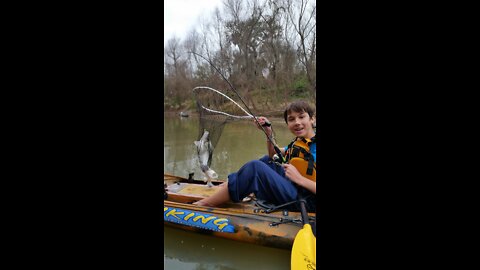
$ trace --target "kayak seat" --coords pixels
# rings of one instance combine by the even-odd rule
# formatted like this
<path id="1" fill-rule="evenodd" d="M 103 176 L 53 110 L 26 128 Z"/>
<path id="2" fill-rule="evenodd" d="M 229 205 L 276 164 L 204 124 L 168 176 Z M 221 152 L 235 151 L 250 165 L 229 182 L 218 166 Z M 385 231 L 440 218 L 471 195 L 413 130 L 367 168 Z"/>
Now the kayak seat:
<path id="1" fill-rule="evenodd" d="M 293 201 L 280 205 L 276 205 L 268 202 L 264 200 L 256 199 L 255 200 L 255 205 L 261 208 L 266 212 L 264 213 L 270 213 L 279 210 L 285 210 L 283 208 L 289 205 L 294 204 L 298 202 L 297 200 Z"/>
<path id="2" fill-rule="evenodd" d="M 268 202 L 264 200 L 254 199 L 255 203 L 255 205 L 261 208 L 266 212 L 264 213 L 270 213 L 275 211 L 280 210 L 284 211 L 284 215 L 288 215 L 288 211 L 282 208 L 295 203 L 298 203 L 298 200 L 297 200 L 280 205 L 276 205 Z M 313 233 L 316 238 L 316 218 L 314 217 L 309 217 L 309 224 L 311 225 Z"/>

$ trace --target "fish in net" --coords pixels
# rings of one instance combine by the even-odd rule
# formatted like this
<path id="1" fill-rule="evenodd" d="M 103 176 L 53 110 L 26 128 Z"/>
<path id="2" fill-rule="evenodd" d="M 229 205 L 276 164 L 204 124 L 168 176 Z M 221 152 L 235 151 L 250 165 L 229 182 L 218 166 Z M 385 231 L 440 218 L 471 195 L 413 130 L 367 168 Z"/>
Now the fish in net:
<path id="1" fill-rule="evenodd" d="M 200 164 L 200 168 L 204 175 L 204 179 L 209 187 L 213 186 L 211 181 L 218 178 L 218 174 L 211 168 L 212 158 L 214 150 L 220 138 L 226 124 L 230 122 L 245 119 L 250 119 L 254 117 L 247 112 L 235 101 L 224 93 L 210 87 L 200 86 L 192 90 L 195 98 L 199 117 L 199 130 L 196 142 L 194 142 Z"/>

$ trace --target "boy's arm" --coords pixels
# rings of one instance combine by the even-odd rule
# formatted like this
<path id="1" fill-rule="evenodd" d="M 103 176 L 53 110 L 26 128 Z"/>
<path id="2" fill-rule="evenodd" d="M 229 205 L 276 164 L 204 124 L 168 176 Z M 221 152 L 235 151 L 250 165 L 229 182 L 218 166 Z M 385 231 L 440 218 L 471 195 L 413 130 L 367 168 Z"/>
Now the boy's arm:
<path id="1" fill-rule="evenodd" d="M 285 174 L 289 180 L 290 179 L 293 182 L 303 187 L 308 190 L 314 194 L 316 194 L 316 183 L 301 175 L 298 171 L 293 165 L 289 164 L 282 164 L 285 170 Z"/>
<path id="2" fill-rule="evenodd" d="M 302 178 L 301 182 L 298 182 L 296 183 L 308 190 L 314 194 L 316 194 L 316 182 L 314 182 L 310 180 L 309 179 L 302 176 L 303 180 Z"/>

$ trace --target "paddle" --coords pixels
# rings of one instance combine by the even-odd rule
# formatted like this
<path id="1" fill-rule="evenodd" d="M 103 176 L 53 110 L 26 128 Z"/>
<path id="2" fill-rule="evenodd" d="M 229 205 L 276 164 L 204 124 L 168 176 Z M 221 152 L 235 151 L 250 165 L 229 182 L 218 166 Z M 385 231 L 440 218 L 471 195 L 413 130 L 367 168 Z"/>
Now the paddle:
<path id="1" fill-rule="evenodd" d="M 299 201 L 301 209 L 301 215 L 303 224 L 303 228 L 298 232 L 294 240 L 291 256 L 291 269 L 293 270 L 316 269 L 316 238 L 313 233 L 309 220 L 305 204 L 305 200 L 299 195 L 300 198 Z"/>

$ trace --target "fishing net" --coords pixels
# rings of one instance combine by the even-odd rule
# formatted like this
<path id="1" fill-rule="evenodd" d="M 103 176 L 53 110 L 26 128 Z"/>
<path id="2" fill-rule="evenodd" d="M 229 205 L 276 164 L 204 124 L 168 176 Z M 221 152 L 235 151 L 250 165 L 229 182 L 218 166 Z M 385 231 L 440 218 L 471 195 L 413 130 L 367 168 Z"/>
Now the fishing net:
<path id="1" fill-rule="evenodd" d="M 192 89 L 196 101 L 197 109 L 199 116 L 199 127 L 197 140 L 201 139 L 205 131 L 209 132 L 208 139 L 210 140 L 212 147 L 209 154 L 212 155 L 213 151 L 218 143 L 224 128 L 227 123 L 244 119 L 250 119 L 253 117 L 238 104 L 235 100 L 228 96 L 229 92 L 225 91 L 221 92 L 210 87 L 200 86 Z M 207 165 L 210 166 L 212 159 L 210 158 Z"/>
<path id="2" fill-rule="evenodd" d="M 203 173 L 211 166 L 213 152 L 220 138 L 224 128 L 227 123 L 235 121 L 255 118 L 253 115 L 232 98 L 236 96 L 236 92 L 225 90 L 221 92 L 210 87 L 200 86 L 193 89 L 199 115 L 199 131 L 197 137 L 199 141 L 207 138 L 210 140 L 211 146 L 209 149 L 208 161 L 206 161 L 207 157 L 204 150 L 199 149 L 201 143 L 195 142 L 197 146 L 197 150 Z M 277 153 L 280 155 L 279 150 L 272 136 L 270 139 L 275 145 Z M 270 126 L 270 123 L 265 123 L 262 128 L 266 126 Z M 275 133 L 272 128 L 273 135 Z"/>
<path id="3" fill-rule="evenodd" d="M 198 139 L 195 143 L 202 171 L 206 174 L 207 178 L 210 179 L 209 167 L 211 166 L 213 152 L 219 140 L 226 123 L 238 120 L 254 118 L 258 123 L 258 119 L 251 114 L 245 103 L 235 89 L 225 77 L 208 59 L 192 51 L 191 53 L 200 57 L 207 61 L 229 85 L 231 90 L 225 90 L 221 92 L 210 87 L 200 86 L 193 89 L 199 115 L 199 126 Z M 230 97 L 237 96 L 245 108 L 241 107 L 235 100 Z M 269 139 L 275 146 L 275 151 L 280 155 L 280 151 L 270 136 Z M 268 71 L 264 69 L 263 76 L 268 77 Z M 261 127 L 265 133 L 265 129 Z M 265 124 L 270 126 L 270 123 Z"/>

